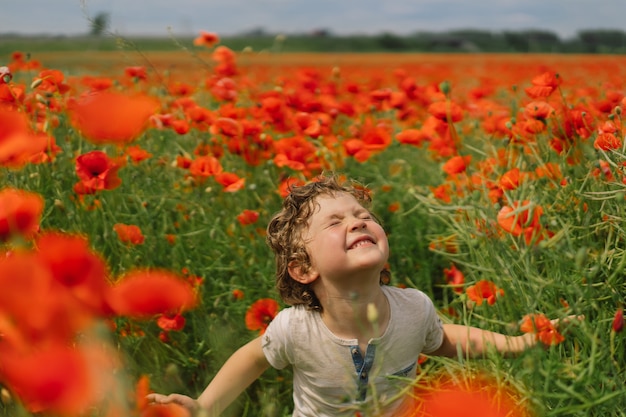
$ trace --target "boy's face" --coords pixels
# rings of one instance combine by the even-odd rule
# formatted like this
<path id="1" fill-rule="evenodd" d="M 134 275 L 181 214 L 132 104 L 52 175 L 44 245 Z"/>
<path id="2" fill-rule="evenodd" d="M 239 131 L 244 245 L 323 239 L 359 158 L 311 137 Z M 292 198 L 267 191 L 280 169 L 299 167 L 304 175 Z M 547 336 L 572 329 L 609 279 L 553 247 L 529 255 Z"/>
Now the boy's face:
<path id="1" fill-rule="evenodd" d="M 321 276 L 327 279 L 345 279 L 351 276 L 361 277 L 365 274 L 370 274 L 378 279 L 380 273 L 388 259 L 389 251 L 387 237 L 381 225 L 376 222 L 370 212 L 365 208 L 351 195 L 347 193 L 339 193 L 335 195 L 322 195 L 317 197 L 314 202 L 316 206 L 308 222 L 308 228 L 304 233 L 305 246 L 310 257 L 312 280 L 316 279 Z"/>

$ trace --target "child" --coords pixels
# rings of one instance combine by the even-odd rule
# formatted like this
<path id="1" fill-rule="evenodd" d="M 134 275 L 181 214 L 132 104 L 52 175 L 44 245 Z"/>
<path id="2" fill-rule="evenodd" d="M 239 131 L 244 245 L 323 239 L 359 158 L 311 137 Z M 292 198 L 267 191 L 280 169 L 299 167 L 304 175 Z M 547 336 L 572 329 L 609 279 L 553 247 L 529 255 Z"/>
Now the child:
<path id="1" fill-rule="evenodd" d="M 442 324 L 430 299 L 421 291 L 384 285 L 389 275 L 385 267 L 390 252 L 385 232 L 368 209 L 369 195 L 362 187 L 339 183 L 335 177 L 321 177 L 306 185 L 294 188 L 284 201 L 282 209 L 269 223 L 267 240 L 276 257 L 276 284 L 281 297 L 290 307 L 282 310 L 269 325 L 265 333 L 242 347 L 231 356 L 197 400 L 178 394 L 168 395 L 152 394 L 147 397 L 153 403 L 178 403 L 192 410 L 205 409 L 209 416 L 217 416 L 270 366 L 278 369 L 293 366 L 293 416 L 355 416 L 358 410 L 362 415 L 391 416 L 401 403 L 402 394 L 416 374 L 416 366 L 419 354 L 480 357 L 492 349 L 504 354 L 517 354 L 536 343 L 532 334 L 513 337 L 462 325 Z"/>

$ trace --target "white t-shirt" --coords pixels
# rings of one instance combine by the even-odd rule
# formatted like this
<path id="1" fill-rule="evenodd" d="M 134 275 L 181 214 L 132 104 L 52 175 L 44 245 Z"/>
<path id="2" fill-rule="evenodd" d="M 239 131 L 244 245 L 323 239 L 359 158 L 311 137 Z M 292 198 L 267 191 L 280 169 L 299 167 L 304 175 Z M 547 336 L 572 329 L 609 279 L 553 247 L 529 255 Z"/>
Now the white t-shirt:
<path id="1" fill-rule="evenodd" d="M 380 416 L 382 412 L 388 413 L 399 405 L 398 396 L 408 385 L 408 378 L 415 378 L 417 360 L 420 353 L 429 353 L 439 348 L 443 339 L 443 328 L 431 300 L 419 290 L 382 286 L 383 291 L 388 299 L 391 313 L 387 329 L 381 337 L 369 340 L 367 352 L 360 352 L 357 339 L 343 339 L 336 336 L 323 323 L 320 313 L 308 310 L 303 306 L 290 307 L 280 311 L 267 328 L 262 340 L 263 351 L 270 364 L 278 370 L 293 365 L 294 417 L 321 417 L 354 416 L 357 409 L 364 416 L 373 415 Z"/>

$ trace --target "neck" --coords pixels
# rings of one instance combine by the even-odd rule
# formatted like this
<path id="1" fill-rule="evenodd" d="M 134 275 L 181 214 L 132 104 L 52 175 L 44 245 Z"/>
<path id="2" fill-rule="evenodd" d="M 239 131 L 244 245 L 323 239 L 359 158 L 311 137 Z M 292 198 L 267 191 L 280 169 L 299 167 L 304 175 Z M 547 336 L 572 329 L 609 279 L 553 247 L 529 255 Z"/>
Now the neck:
<path id="1" fill-rule="evenodd" d="M 355 338 L 360 340 L 378 337 L 385 331 L 389 316 L 389 308 L 387 300 L 378 282 L 375 286 L 365 286 L 349 291 L 332 288 L 315 289 L 317 295 L 323 308 L 322 319 L 330 330 L 337 336 L 347 338 Z"/>

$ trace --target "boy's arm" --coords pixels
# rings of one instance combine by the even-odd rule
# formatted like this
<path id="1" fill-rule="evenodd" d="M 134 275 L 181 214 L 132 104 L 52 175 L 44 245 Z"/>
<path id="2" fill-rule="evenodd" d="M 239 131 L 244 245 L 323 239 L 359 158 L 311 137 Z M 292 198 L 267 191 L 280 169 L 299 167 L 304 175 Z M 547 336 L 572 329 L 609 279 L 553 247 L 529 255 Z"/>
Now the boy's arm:
<path id="1" fill-rule="evenodd" d="M 151 394 L 147 397 L 150 402 L 159 404 L 176 403 L 192 410 L 199 407 L 207 411 L 209 417 L 217 417 L 227 407 L 270 366 L 262 350 L 261 337 L 260 336 L 238 349 L 225 363 L 201 395 L 195 400 L 183 395 L 173 394 L 167 396 L 159 394 Z"/>
<path id="2" fill-rule="evenodd" d="M 485 330 L 475 327 L 453 324 L 443 324 L 444 333 L 443 340 L 441 347 L 430 354 L 435 356 L 458 357 L 460 352 L 463 357 L 477 358 L 484 357 L 490 350 L 494 350 L 506 356 L 514 356 L 535 345 L 537 342 L 534 334 L 528 333 L 518 336 L 510 336 Z"/>

